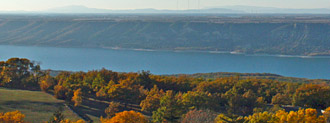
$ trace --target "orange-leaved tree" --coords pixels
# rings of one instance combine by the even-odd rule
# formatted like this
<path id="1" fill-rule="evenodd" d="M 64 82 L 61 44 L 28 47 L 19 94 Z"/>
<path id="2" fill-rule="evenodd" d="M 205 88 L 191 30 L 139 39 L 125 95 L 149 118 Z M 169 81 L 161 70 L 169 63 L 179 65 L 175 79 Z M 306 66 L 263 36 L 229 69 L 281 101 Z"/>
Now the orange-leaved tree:
<path id="1" fill-rule="evenodd" d="M 309 108 L 307 109 L 301 109 L 295 112 L 296 111 L 285 112 L 287 111 L 281 110 L 275 112 L 277 113 L 269 113 L 266 111 L 262 113 L 254 113 L 254 114 L 247 117 L 245 117 L 245 122 L 250 123 L 262 122 L 281 123 L 326 123 L 326 118 L 325 120 L 324 115 L 320 115 L 318 116 L 316 109 Z"/>
<path id="2" fill-rule="evenodd" d="M 12 111 L 14 112 L 0 113 L 0 123 L 24 123 L 24 121 L 25 115 L 23 114 L 19 111 Z"/>
<path id="3" fill-rule="evenodd" d="M 71 121 L 72 120 L 66 119 L 59 122 L 62 123 L 87 123 L 83 120 Z"/>
<path id="4" fill-rule="evenodd" d="M 103 119 L 101 116 L 101 122 L 104 123 L 146 123 L 148 122 L 145 116 L 144 117 L 141 113 L 133 111 L 122 111 L 124 112 L 116 113 L 116 115 L 110 119 Z"/>
<path id="5" fill-rule="evenodd" d="M 54 88 L 54 94 L 55 98 L 60 99 L 66 99 L 67 98 L 67 94 L 66 96 L 68 89 L 63 86 L 59 85 L 56 85 Z"/>
<path id="6" fill-rule="evenodd" d="M 49 74 L 41 78 L 39 83 L 40 87 L 41 90 L 45 92 L 46 92 L 53 87 L 54 87 L 55 83 L 55 79 L 51 76 Z"/>
<path id="7" fill-rule="evenodd" d="M 82 93 L 81 89 L 78 89 L 74 91 L 74 96 L 72 98 L 73 103 L 74 101 L 74 106 L 80 106 L 81 105 L 83 100 L 82 97 Z"/>

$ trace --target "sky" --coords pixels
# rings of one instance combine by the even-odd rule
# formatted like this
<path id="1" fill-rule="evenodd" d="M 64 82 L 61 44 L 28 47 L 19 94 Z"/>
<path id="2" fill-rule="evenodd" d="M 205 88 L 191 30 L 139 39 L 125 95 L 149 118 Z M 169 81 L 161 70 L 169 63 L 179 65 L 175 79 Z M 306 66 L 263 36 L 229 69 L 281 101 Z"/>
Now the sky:
<path id="1" fill-rule="evenodd" d="M 181 9 L 192 9 L 212 7 L 219 6 L 230 6 L 237 5 L 256 6 L 267 7 L 290 8 L 330 8 L 330 0 L 0 0 L 0 10 L 24 10 L 28 11 L 45 10 L 52 8 L 67 6 L 74 5 L 79 5 L 86 6 L 91 8 L 110 9 L 141 9 L 145 8 L 164 9 L 174 9 L 172 10 Z"/>

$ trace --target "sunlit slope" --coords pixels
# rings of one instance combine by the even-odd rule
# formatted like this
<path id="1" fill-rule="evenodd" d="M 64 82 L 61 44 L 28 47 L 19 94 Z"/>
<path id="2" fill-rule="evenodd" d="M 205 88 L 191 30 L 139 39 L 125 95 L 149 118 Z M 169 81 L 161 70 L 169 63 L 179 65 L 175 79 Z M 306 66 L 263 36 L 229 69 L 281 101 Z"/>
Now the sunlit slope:
<path id="1" fill-rule="evenodd" d="M 0 89 L 0 112 L 6 112 L 18 110 L 22 112 L 26 116 L 25 120 L 30 122 L 37 123 L 41 123 L 45 121 L 48 121 L 54 112 L 61 106 L 64 110 L 64 114 L 66 118 L 74 120 L 78 120 L 80 118 L 67 108 L 65 107 L 64 106 L 64 101 L 60 100 L 58 100 L 52 96 L 48 94 L 38 91 L 15 90 L 1 88 Z"/>
<path id="2" fill-rule="evenodd" d="M 319 55 L 330 54 L 330 23 L 296 23 L 292 22 L 278 23 L 274 22 L 252 23 L 222 23 L 200 22 L 178 21 L 134 21 L 126 20 L 122 21 L 102 20 L 63 20 L 49 19 L 45 20 L 39 19 L 28 19 L 26 20 L 0 20 L 0 44 L 48 46 L 73 47 L 110 47 L 133 48 L 161 49 L 170 50 L 180 49 L 183 50 L 206 50 L 229 51 L 237 51 L 247 53 L 285 54 L 294 55 Z"/>

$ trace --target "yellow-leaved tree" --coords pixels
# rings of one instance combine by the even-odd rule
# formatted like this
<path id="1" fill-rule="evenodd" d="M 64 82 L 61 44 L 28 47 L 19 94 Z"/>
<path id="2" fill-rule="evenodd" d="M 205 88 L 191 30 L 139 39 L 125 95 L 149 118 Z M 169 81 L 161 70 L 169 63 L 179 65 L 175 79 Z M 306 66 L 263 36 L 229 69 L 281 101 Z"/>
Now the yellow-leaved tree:
<path id="1" fill-rule="evenodd" d="M 245 120 L 245 122 L 250 123 L 268 123 L 266 122 L 270 121 L 274 120 L 275 116 L 273 113 L 270 113 L 266 111 L 264 112 L 254 113 L 254 114 L 244 118 Z M 227 123 L 225 122 L 217 122 L 220 123 Z"/>
<path id="2" fill-rule="evenodd" d="M 62 123 L 87 123 L 83 120 L 71 121 L 72 120 L 66 119 L 59 122 Z"/>
<path id="3" fill-rule="evenodd" d="M 275 123 L 326 123 L 326 120 L 325 115 L 323 115 L 317 116 L 317 112 L 316 109 L 309 108 L 307 109 L 301 109 L 295 112 L 296 111 L 290 111 L 289 113 L 283 110 L 280 110 L 275 113 L 270 113 L 266 112 L 260 113 L 256 113 L 247 117 L 245 117 L 245 122 L 250 123 L 268 122 Z"/>
<path id="4" fill-rule="evenodd" d="M 14 112 L 0 113 L 0 123 L 24 123 L 24 121 L 25 115 L 23 114 L 19 111 L 12 111 Z"/>
<path id="5" fill-rule="evenodd" d="M 81 89 L 78 89 L 74 91 L 74 96 L 72 98 L 73 103 L 74 101 L 74 106 L 80 106 L 82 103 L 82 93 Z"/>
<path id="6" fill-rule="evenodd" d="M 157 86 L 155 84 L 154 86 L 147 94 L 146 98 L 142 101 L 141 100 L 140 106 L 142 111 L 147 111 L 151 112 L 157 110 L 160 106 L 160 100 L 163 95 L 164 95 L 164 91 L 163 90 L 159 90 Z"/>
<path id="7" fill-rule="evenodd" d="M 47 75 L 41 78 L 39 83 L 40 87 L 41 90 L 45 92 L 46 92 L 53 87 L 55 83 L 55 79 L 51 76 L 48 74 Z"/>
<path id="8" fill-rule="evenodd" d="M 116 113 L 116 115 L 110 119 L 103 119 L 101 116 L 101 122 L 104 123 L 146 123 L 148 122 L 145 116 L 144 117 L 141 113 L 133 111 L 122 111 L 124 112 Z"/>

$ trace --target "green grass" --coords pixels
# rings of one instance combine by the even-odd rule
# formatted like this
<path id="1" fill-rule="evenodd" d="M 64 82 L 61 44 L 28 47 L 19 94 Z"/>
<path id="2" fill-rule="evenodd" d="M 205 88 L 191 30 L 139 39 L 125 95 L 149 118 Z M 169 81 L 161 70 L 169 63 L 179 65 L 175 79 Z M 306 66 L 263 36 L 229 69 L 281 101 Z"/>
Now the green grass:
<path id="1" fill-rule="evenodd" d="M 25 121 L 36 123 L 41 123 L 45 121 L 48 121 L 52 115 L 59 107 L 63 107 L 64 111 L 63 112 L 66 118 L 73 120 L 76 120 L 80 118 L 70 110 L 68 108 L 64 107 L 64 102 L 63 100 L 59 100 L 55 98 L 51 95 L 43 92 L 38 91 L 34 91 L 20 90 L 12 89 L 0 88 L 0 112 L 6 112 L 18 110 L 25 114 Z"/>
<path id="2" fill-rule="evenodd" d="M 63 107 L 64 111 L 65 118 L 71 119 L 72 120 L 76 120 L 80 119 L 78 116 L 66 107 L 64 105 L 66 101 L 56 99 L 51 95 L 40 91 L 36 91 L 20 90 L 14 89 L 0 88 L 0 112 L 6 112 L 18 110 L 25 114 L 25 121 L 36 123 L 41 123 L 49 120 L 52 115 L 60 106 Z M 81 116 L 87 121 L 91 121 L 94 123 L 100 123 L 100 116 L 106 117 L 104 110 L 108 107 L 109 103 L 108 101 L 103 101 L 90 98 L 84 98 L 82 105 L 77 107 L 70 105 L 75 112 Z M 122 103 L 120 111 L 128 110 L 132 110 L 136 111 L 141 112 L 139 105 L 132 104 L 128 104 L 126 109 Z"/>

